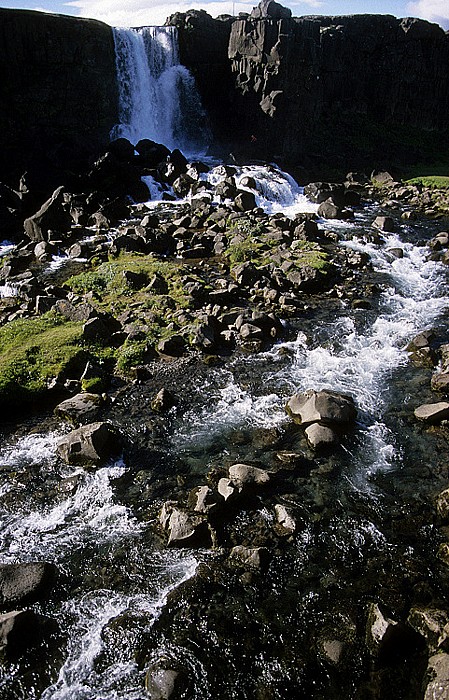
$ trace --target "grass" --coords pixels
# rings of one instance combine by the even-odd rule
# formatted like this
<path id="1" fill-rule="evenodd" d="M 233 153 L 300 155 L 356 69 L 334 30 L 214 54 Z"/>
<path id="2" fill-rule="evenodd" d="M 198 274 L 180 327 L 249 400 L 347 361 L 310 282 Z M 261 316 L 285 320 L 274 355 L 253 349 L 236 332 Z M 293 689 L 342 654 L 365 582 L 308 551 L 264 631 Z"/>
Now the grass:
<path id="1" fill-rule="evenodd" d="M 0 328 L 0 404 L 11 408 L 37 399 L 47 388 L 47 384 L 50 379 L 63 377 L 82 369 L 89 356 L 88 350 L 81 347 L 82 323 L 67 322 L 61 317 L 50 312 L 38 318 L 16 320 Z"/>
<path id="2" fill-rule="evenodd" d="M 415 177 L 406 181 L 407 184 L 416 185 L 422 185 L 422 186 L 434 189 L 449 189 L 449 176 L 445 175 L 425 175 L 423 176 Z"/>

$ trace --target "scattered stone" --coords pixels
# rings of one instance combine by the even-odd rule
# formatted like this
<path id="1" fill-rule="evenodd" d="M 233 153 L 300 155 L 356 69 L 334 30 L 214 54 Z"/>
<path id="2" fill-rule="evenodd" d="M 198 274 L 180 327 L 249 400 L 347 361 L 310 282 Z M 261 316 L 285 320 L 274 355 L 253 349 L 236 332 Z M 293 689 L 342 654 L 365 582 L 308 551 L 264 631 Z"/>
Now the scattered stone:
<path id="1" fill-rule="evenodd" d="M 60 440 L 57 444 L 57 451 L 61 458 L 68 464 L 83 465 L 93 464 L 97 465 L 114 456 L 119 454 L 121 447 L 121 439 L 117 429 L 109 423 L 103 422 L 94 423 L 86 425 L 71 432 Z"/>
<path id="2" fill-rule="evenodd" d="M 277 530 L 278 534 L 285 535 L 289 535 L 294 533 L 296 529 L 296 522 L 289 509 L 287 509 L 284 505 L 280 504 L 276 504 L 274 508 L 277 526 Z"/>
<path id="3" fill-rule="evenodd" d="M 161 413 L 163 413 L 169 410 L 176 405 L 177 400 L 173 393 L 166 388 L 162 388 L 151 401 L 151 406 L 152 410 Z"/>
<path id="4" fill-rule="evenodd" d="M 201 515 L 195 515 L 186 512 L 175 506 L 171 512 L 166 528 L 168 532 L 168 546 L 181 547 L 208 547 L 212 546 L 212 541 L 211 532 L 207 520 Z"/>
<path id="5" fill-rule="evenodd" d="M 314 423 L 306 427 L 305 432 L 309 445 L 314 449 L 320 449 L 338 444 L 339 438 L 335 431 L 328 426 L 318 423 Z"/>
<path id="6" fill-rule="evenodd" d="M 147 671 L 145 679 L 145 686 L 146 690 L 149 695 L 150 700 L 178 700 L 188 696 L 191 685 L 191 683 L 185 669 L 176 661 L 167 657 L 163 657 L 151 663 Z"/>
<path id="7" fill-rule="evenodd" d="M 432 424 L 437 424 L 445 420 L 449 419 L 449 402 L 437 402 L 439 403 L 428 404 L 424 404 L 415 409 L 414 414 L 417 419 Z"/>
<path id="8" fill-rule="evenodd" d="M 376 228 L 382 231 L 389 232 L 397 232 L 397 227 L 394 221 L 391 217 L 383 216 L 377 216 L 372 225 Z"/>

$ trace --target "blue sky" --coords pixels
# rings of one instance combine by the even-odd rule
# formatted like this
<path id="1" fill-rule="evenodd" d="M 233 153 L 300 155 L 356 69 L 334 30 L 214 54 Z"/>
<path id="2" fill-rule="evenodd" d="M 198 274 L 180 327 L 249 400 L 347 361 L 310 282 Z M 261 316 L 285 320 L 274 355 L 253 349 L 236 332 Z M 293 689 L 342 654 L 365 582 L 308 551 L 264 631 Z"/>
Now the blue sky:
<path id="1" fill-rule="evenodd" d="M 95 18 L 116 26 L 130 26 L 162 24 L 167 16 L 177 11 L 184 11 L 191 8 L 204 9 L 214 16 L 221 14 L 237 14 L 242 11 L 250 11 L 257 1 L 251 2 L 228 0 L 49 0 L 32 0 L 28 2 L 21 0 L 0 0 L 0 7 L 31 9 Z M 392 14 L 398 17 L 417 16 L 440 24 L 449 31 L 449 0 L 288 0 L 284 0 L 283 4 L 291 8 L 295 16 L 306 14 L 321 14 L 332 15 L 337 14 L 370 13 Z"/>

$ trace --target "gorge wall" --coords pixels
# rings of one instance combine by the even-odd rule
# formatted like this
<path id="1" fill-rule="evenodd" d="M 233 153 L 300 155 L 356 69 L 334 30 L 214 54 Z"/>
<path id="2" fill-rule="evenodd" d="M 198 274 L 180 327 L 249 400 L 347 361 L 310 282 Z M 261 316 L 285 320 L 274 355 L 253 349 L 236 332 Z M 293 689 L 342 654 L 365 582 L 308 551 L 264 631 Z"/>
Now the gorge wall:
<path id="1" fill-rule="evenodd" d="M 449 108 L 449 35 L 437 25 L 411 18 L 400 20 L 390 16 L 368 15 L 292 18 L 289 10 L 270 0 L 263 0 L 250 16 L 211 18 L 202 11 L 173 15 L 168 21 L 178 26 L 182 61 L 193 71 L 212 122 L 213 131 L 235 149 L 296 162 L 305 162 L 320 159 L 356 165 L 375 159 L 385 162 L 418 162 L 427 156 L 429 141 L 438 142 L 438 134 L 448 133 L 447 116 Z"/>
<path id="2" fill-rule="evenodd" d="M 449 111 L 449 36 L 439 26 L 420 20 L 374 15 L 292 18 L 290 11 L 272 0 L 264 0 L 249 16 L 212 18 L 203 11 L 178 12 L 166 21 L 178 29 L 181 62 L 193 72 L 210 122 L 215 150 L 239 156 L 278 160 L 287 164 L 326 164 L 351 168 L 400 163 L 415 163 L 444 154 L 444 145 L 449 142 L 447 119 Z M 109 26 L 95 21 L 29 11 L 0 9 L 0 178 L 19 173 L 33 164 L 39 169 L 77 166 L 85 157 L 97 155 L 108 143 L 110 130 L 119 120 L 113 33 Z"/>
<path id="3" fill-rule="evenodd" d="M 107 145 L 111 128 L 118 121 L 117 90 L 115 74 L 115 53 L 111 27 L 96 21 L 30 11 L 0 9 L 0 177 L 10 174 L 20 174 L 26 168 L 36 168 L 42 173 L 62 167 L 75 167 L 79 161 Z"/>

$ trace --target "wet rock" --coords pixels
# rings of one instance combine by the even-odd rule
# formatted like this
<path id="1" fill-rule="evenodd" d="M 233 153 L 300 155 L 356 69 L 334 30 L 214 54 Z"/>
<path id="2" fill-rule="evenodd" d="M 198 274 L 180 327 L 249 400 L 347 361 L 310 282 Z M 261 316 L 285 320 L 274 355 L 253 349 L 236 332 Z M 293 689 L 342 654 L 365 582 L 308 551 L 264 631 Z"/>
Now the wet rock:
<path id="1" fill-rule="evenodd" d="M 313 423 L 304 430 L 309 444 L 314 449 L 320 449 L 333 446 L 339 444 L 339 437 L 336 432 L 329 427 L 329 426 L 318 423 Z"/>
<path id="2" fill-rule="evenodd" d="M 235 198 L 234 205 L 236 209 L 243 212 L 252 210 L 256 207 L 256 203 L 255 196 L 253 192 L 244 191 L 240 191 Z"/>
<path id="3" fill-rule="evenodd" d="M 436 507 L 439 518 L 444 522 L 449 522 L 449 488 L 439 493 L 436 500 Z"/>
<path id="4" fill-rule="evenodd" d="M 98 423 L 89 424 L 72 431 L 67 435 L 60 439 L 56 446 L 58 454 L 66 463 L 80 465 L 99 464 L 115 455 L 118 455 L 121 449 L 121 438 L 116 428 L 109 423 L 103 422 L 96 422 Z"/>
<path id="5" fill-rule="evenodd" d="M 345 644 L 341 640 L 335 639 L 321 639 L 319 645 L 321 654 L 325 660 L 335 666 L 339 665 L 342 659 L 345 649 Z"/>
<path id="6" fill-rule="evenodd" d="M 415 409 L 414 414 L 417 419 L 430 424 L 436 424 L 441 423 L 441 421 L 449 419 L 449 402 L 437 402 L 439 403 L 428 404 L 424 404 Z"/>
<path id="7" fill-rule="evenodd" d="M 268 472 L 259 468 L 250 465 L 240 464 L 234 464 L 229 469 L 229 478 L 233 485 L 241 491 L 242 489 L 253 486 L 261 486 L 267 484 L 270 480 L 270 476 Z"/>
<path id="8" fill-rule="evenodd" d="M 206 485 L 195 487 L 190 493 L 188 499 L 188 508 L 196 512 L 206 514 L 216 509 L 218 502 L 216 494 Z"/>
<path id="9" fill-rule="evenodd" d="M 168 534 L 168 546 L 179 547 L 208 547 L 212 546 L 212 541 L 211 532 L 206 519 L 201 515 L 197 515 L 184 511 L 177 507 L 173 507 L 169 518 L 166 527 Z"/>
<path id="10" fill-rule="evenodd" d="M 449 640 L 449 616 L 447 612 L 443 610 L 427 608 L 422 609 L 414 608 L 409 611 L 408 622 L 414 630 L 422 636 L 426 640 L 429 650 L 433 652 L 441 648 L 447 648 Z"/>
<path id="11" fill-rule="evenodd" d="M 224 477 L 219 480 L 217 487 L 218 494 L 224 499 L 225 502 L 234 498 L 238 495 L 238 490 L 231 480 Z"/>
<path id="12" fill-rule="evenodd" d="M 373 222 L 372 226 L 382 231 L 389 232 L 397 232 L 397 227 L 394 221 L 391 217 L 383 216 L 378 216 Z"/>
<path id="13" fill-rule="evenodd" d="M 91 393 L 79 393 L 74 396 L 67 399 L 54 408 L 54 414 L 68 421 L 78 425 L 90 422 L 98 416 L 103 400 L 102 395 Z"/>
<path id="14" fill-rule="evenodd" d="M 11 662 L 26 652 L 31 648 L 41 643 L 43 639 L 49 635 L 57 629 L 56 623 L 49 618 L 37 614 L 30 610 L 23 611 L 13 611 L 0 616 L 0 656 Z"/>
<path id="15" fill-rule="evenodd" d="M 145 688 L 151 700 L 181 700 L 181 698 L 187 697 L 191 685 L 190 680 L 186 671 L 177 661 L 168 657 L 163 657 L 150 664 L 147 671 L 145 679 Z"/>
<path id="16" fill-rule="evenodd" d="M 432 375 L 431 380 L 431 387 L 433 391 L 444 393 L 449 393 L 449 372 L 440 372 Z"/>
<path id="17" fill-rule="evenodd" d="M 395 621 L 385 615 L 380 609 L 378 603 L 371 603 L 368 610 L 368 617 L 366 629 L 366 642 L 371 654 L 381 665 L 392 663 L 395 659 L 405 657 L 415 652 L 424 646 L 424 639 L 412 627 L 404 623 Z"/>
<path id="18" fill-rule="evenodd" d="M 56 573 L 56 568 L 53 564 L 44 562 L 28 562 L 16 564 L 0 564 L 0 606 L 21 605 L 25 605 L 47 596 L 54 584 Z"/>
<path id="19" fill-rule="evenodd" d="M 325 201 L 321 203 L 318 209 L 317 213 L 319 217 L 326 219 L 341 219 L 345 218 L 343 214 L 343 209 L 336 204 L 333 200 L 329 198 Z"/>
<path id="20" fill-rule="evenodd" d="M 449 700 L 449 654 L 445 653 L 438 653 L 429 658 L 428 666 L 425 677 L 428 682 L 424 694 L 424 700 Z"/>
<path id="21" fill-rule="evenodd" d="M 169 390 L 165 388 L 162 388 L 151 401 L 151 406 L 152 410 L 161 413 L 163 413 L 171 409 L 176 404 L 177 400 L 173 393 Z"/>
<path id="22" fill-rule="evenodd" d="M 353 399 L 350 397 L 336 392 L 308 390 L 302 393 L 293 395 L 287 403 L 286 410 L 295 422 L 304 426 L 314 423 L 319 422 L 336 426 L 347 426 L 353 423 L 357 415 L 357 411 Z"/>
<path id="23" fill-rule="evenodd" d="M 232 548 L 230 555 L 230 561 L 234 560 L 241 566 L 249 570 L 260 572 L 265 571 L 268 567 L 270 559 L 269 551 L 264 547 L 258 547 L 252 548 L 241 545 L 239 545 Z"/>
<path id="24" fill-rule="evenodd" d="M 186 347 L 185 342 L 183 337 L 178 335 L 174 335 L 168 338 L 160 340 L 157 346 L 157 351 L 162 355 L 169 357 L 179 357 L 183 355 L 185 351 Z"/>
<path id="25" fill-rule="evenodd" d="M 296 522 L 290 510 L 281 504 L 276 504 L 274 509 L 275 513 L 276 523 L 276 530 L 278 534 L 283 535 L 289 535 L 294 533 L 296 529 Z"/>

